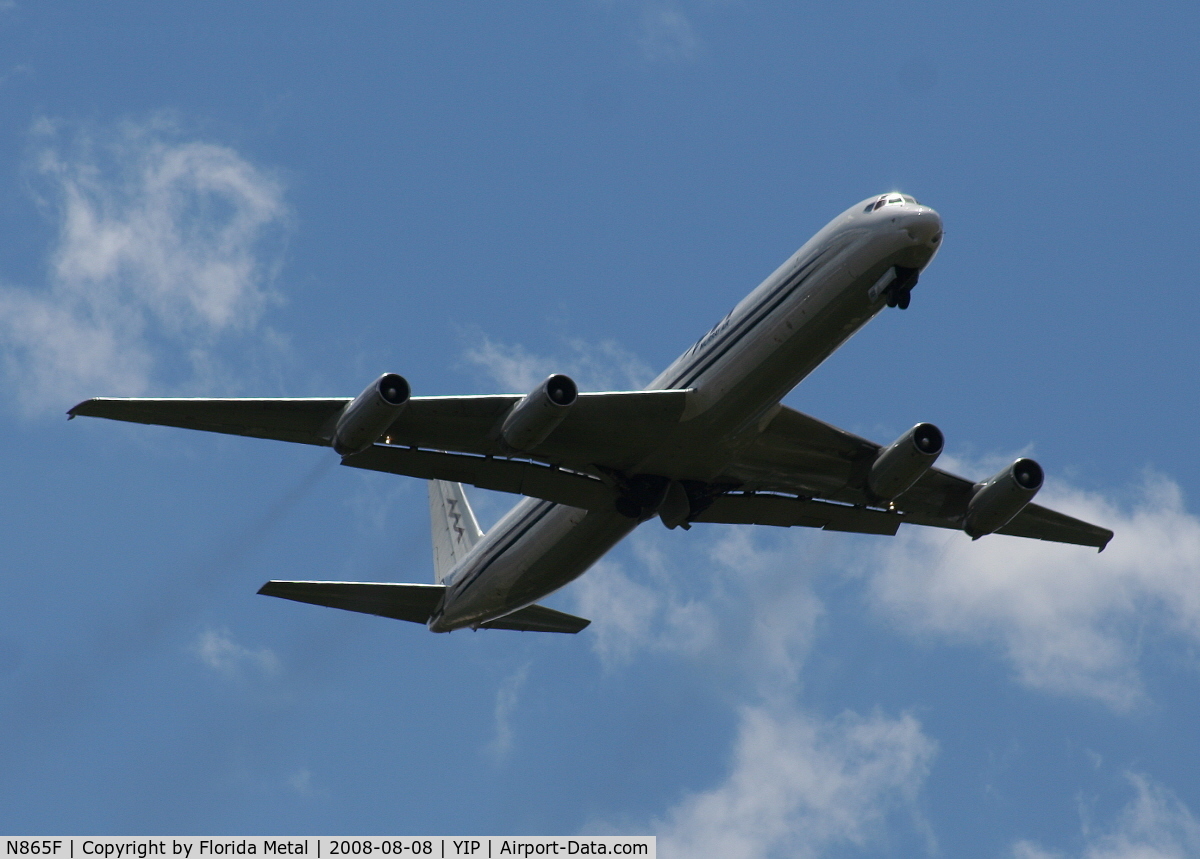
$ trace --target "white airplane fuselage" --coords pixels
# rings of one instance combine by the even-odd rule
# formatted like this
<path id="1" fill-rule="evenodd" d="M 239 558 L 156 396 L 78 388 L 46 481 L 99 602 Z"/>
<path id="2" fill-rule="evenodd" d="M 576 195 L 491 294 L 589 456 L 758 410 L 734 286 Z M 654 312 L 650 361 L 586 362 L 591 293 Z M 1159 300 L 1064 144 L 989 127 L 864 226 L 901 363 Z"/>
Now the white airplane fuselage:
<path id="1" fill-rule="evenodd" d="M 679 475 L 720 474 L 741 441 L 759 432 L 784 396 L 889 302 L 885 288 L 891 279 L 913 277 L 928 264 L 941 244 L 942 226 L 938 212 L 901 195 L 891 194 L 866 199 L 835 218 L 751 292 L 720 322 L 651 382 L 647 390 L 688 389 L 687 404 L 679 424 L 632 473 L 671 479 Z M 531 497 L 520 502 L 499 521 L 442 581 L 447 586 L 441 609 L 427 624 L 435 633 L 474 627 L 532 604 L 581 575 L 642 521 L 615 510 L 591 512 Z M 695 459 L 694 450 L 704 450 L 702 462 Z M 690 439 L 704 439 L 703 445 L 685 443 Z"/>

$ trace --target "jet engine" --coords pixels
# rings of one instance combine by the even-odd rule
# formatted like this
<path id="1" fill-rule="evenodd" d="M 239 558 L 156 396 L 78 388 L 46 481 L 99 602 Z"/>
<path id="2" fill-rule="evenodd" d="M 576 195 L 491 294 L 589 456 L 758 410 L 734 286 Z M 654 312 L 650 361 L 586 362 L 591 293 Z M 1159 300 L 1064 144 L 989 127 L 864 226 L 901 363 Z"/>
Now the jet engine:
<path id="1" fill-rule="evenodd" d="M 339 416 L 333 436 L 332 445 L 336 452 L 343 456 L 360 452 L 372 446 L 382 435 L 403 410 L 410 398 L 410 386 L 402 376 L 388 373 L 381 376 L 345 407 Z"/>
<path id="2" fill-rule="evenodd" d="M 1041 466 L 1032 459 L 1021 458 L 985 482 L 979 485 L 970 499 L 964 523 L 964 531 L 974 539 L 995 532 L 1014 518 L 1033 498 L 1042 486 L 1044 475 Z"/>
<path id="3" fill-rule="evenodd" d="M 933 464 L 943 450 L 944 440 L 942 432 L 933 424 L 922 423 L 915 426 L 886 448 L 880 451 L 872 465 L 867 480 L 868 489 L 877 498 L 884 501 L 891 501 L 912 486 Z"/>
<path id="4" fill-rule="evenodd" d="M 538 446 L 561 423 L 578 397 L 577 386 L 570 377 L 559 373 L 550 376 L 533 391 L 513 406 L 504 420 L 501 430 L 501 436 L 505 443 L 514 450 L 526 451 Z"/>

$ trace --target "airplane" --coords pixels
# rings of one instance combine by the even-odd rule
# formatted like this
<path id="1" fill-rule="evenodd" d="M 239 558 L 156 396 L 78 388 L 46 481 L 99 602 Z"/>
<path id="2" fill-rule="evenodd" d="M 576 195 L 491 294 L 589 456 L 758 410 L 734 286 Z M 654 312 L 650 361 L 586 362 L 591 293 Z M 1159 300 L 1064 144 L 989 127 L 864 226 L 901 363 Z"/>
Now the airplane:
<path id="1" fill-rule="evenodd" d="M 1023 456 L 985 480 L 975 482 L 933 467 L 945 444 L 942 432 L 932 423 L 919 423 L 885 447 L 782 405 L 782 398 L 884 307 L 908 308 L 918 277 L 939 250 L 944 231 L 939 213 L 908 195 L 892 192 L 865 199 L 833 219 L 642 391 L 581 392 L 568 375 L 552 374 L 528 394 L 413 397 L 406 378 L 384 373 L 356 397 L 271 399 L 95 398 L 78 404 L 67 413 L 333 447 L 346 466 L 428 479 L 435 575 L 433 584 L 271 580 L 260 589 L 261 594 L 425 624 L 433 632 L 480 628 L 577 633 L 591 622 L 537 603 L 578 577 L 640 524 L 656 517 L 670 530 L 700 523 L 754 524 L 892 535 L 905 523 L 961 530 L 974 540 L 993 533 L 1104 548 L 1113 532 L 1031 503 L 1045 479 L 1039 463 Z M 486 535 L 479 527 L 463 490 L 463 484 L 525 496 Z"/>

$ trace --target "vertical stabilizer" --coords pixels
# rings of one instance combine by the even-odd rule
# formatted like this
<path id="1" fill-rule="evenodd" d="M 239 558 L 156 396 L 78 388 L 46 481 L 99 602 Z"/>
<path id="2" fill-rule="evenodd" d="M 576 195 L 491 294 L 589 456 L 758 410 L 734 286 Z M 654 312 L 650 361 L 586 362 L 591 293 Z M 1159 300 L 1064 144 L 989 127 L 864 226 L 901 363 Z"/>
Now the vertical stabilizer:
<path id="1" fill-rule="evenodd" d="M 454 566 L 462 560 L 483 535 L 465 495 L 461 484 L 439 480 L 429 480 L 429 491 L 432 541 L 434 560 L 435 582 L 439 584 Z"/>

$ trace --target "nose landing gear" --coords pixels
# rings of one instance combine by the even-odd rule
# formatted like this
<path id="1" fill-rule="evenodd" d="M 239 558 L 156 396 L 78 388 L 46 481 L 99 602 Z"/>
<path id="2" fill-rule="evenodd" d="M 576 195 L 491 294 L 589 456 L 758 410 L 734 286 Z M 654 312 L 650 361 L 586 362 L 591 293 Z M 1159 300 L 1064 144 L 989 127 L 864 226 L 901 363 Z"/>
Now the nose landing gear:
<path id="1" fill-rule="evenodd" d="M 887 307 L 898 307 L 903 310 L 908 308 L 911 300 L 911 291 L 918 281 L 919 275 L 919 270 L 914 268 L 904 268 L 897 265 L 894 269 L 896 276 L 887 286 L 884 291 Z"/>

